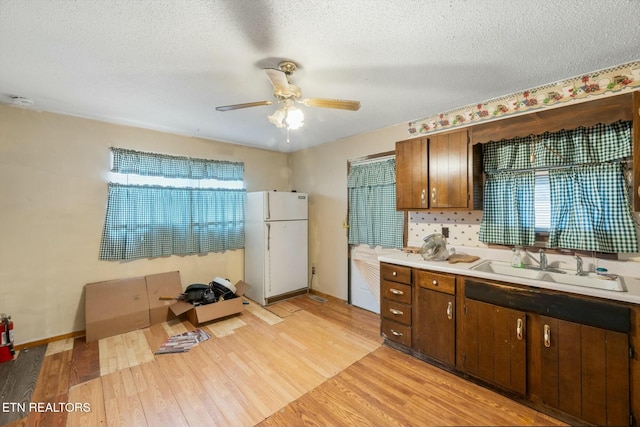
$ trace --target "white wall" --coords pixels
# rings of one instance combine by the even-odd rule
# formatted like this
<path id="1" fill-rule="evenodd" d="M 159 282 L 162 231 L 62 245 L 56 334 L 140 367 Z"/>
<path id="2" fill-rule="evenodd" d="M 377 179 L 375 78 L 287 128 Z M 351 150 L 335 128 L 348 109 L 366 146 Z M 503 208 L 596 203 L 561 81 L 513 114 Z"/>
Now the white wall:
<path id="1" fill-rule="evenodd" d="M 107 197 L 107 174 L 110 166 L 110 146 L 140 150 L 221 160 L 245 162 L 245 180 L 247 191 L 270 189 L 291 190 L 290 172 L 287 154 L 212 141 L 111 124 L 68 116 L 38 112 L 0 105 L 0 312 L 11 314 L 15 323 L 16 344 L 24 343 L 85 329 L 83 288 L 86 283 L 179 270 L 183 284 L 207 282 L 217 276 L 229 278 L 233 282 L 244 278 L 244 250 L 203 255 L 177 256 L 121 262 L 98 261 L 98 255 Z"/>

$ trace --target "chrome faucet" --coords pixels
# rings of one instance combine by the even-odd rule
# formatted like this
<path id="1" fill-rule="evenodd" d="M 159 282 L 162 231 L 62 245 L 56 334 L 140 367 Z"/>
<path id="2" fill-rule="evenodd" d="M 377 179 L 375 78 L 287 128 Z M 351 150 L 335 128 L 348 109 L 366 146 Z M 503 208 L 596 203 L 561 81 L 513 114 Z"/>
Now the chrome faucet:
<path id="1" fill-rule="evenodd" d="M 539 256 L 540 260 L 535 259 L 532 254 L 528 252 L 525 247 L 525 249 L 524 250 L 535 263 L 539 265 L 539 269 L 543 271 L 547 271 L 547 260 L 546 255 L 544 251 L 544 249 L 540 249 L 539 252 Z"/>
<path id="2" fill-rule="evenodd" d="M 575 256 L 577 263 L 577 270 L 576 275 L 581 276 L 583 276 L 587 274 L 583 269 L 583 262 L 582 258 L 578 255 L 575 255 Z"/>
<path id="3" fill-rule="evenodd" d="M 545 253 L 543 249 L 541 249 L 539 250 L 540 266 L 541 270 L 547 270 L 547 258 Z"/>

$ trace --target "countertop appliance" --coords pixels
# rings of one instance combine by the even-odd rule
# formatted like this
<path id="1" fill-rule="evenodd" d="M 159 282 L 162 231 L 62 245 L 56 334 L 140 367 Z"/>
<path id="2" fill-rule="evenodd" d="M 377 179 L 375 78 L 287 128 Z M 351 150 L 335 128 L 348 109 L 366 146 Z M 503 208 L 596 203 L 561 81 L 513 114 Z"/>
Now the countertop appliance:
<path id="1" fill-rule="evenodd" d="M 247 193 L 245 208 L 245 280 L 249 286 L 246 296 L 261 305 L 266 305 L 279 300 L 307 292 L 308 284 L 308 194 L 295 192 L 265 191 Z"/>

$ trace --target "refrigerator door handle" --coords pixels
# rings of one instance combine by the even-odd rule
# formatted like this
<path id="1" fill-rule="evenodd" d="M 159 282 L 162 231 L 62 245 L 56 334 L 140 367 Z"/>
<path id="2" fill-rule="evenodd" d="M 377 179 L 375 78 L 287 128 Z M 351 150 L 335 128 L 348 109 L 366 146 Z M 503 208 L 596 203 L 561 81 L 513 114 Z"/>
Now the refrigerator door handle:
<path id="1" fill-rule="evenodd" d="M 271 250 L 270 249 L 270 232 L 271 224 L 266 224 L 267 228 L 267 251 Z"/>
<path id="2" fill-rule="evenodd" d="M 268 192 L 266 193 L 267 201 L 267 215 L 266 219 L 270 219 L 270 193 Z"/>

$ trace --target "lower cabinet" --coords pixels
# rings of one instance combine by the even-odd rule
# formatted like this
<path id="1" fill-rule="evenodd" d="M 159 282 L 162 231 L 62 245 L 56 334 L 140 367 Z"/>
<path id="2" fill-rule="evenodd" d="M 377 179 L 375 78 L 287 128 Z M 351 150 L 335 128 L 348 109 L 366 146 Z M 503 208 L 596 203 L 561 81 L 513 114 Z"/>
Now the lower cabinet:
<path id="1" fill-rule="evenodd" d="M 450 366 L 455 366 L 455 332 L 456 328 L 455 291 L 455 277 L 422 270 L 413 270 L 416 283 L 416 295 L 414 303 L 413 334 L 413 349 L 419 353 Z"/>
<path id="2" fill-rule="evenodd" d="M 633 347 L 640 345 L 640 311 L 634 306 L 570 294 L 383 263 L 381 267 L 381 332 L 387 343 L 417 357 L 434 362 L 448 370 L 473 377 L 511 394 L 516 394 L 539 410 L 550 412 L 554 417 L 564 413 L 567 421 L 600 425 L 636 425 L 632 413 L 640 409 L 638 386 L 640 368 Z"/>
<path id="3" fill-rule="evenodd" d="M 501 388 L 519 393 L 531 401 L 556 409 L 582 422 L 598 425 L 627 425 L 631 424 L 630 343 L 631 312 L 629 306 L 563 293 L 464 278 L 464 314 L 460 321 L 461 370 Z"/>
<path id="4" fill-rule="evenodd" d="M 540 330 L 536 337 L 542 341 L 540 348 L 540 372 L 541 398 L 543 403 L 595 425 L 628 425 L 630 421 L 629 342 L 627 334 L 548 317 L 540 316 Z"/>
<path id="5" fill-rule="evenodd" d="M 464 371 L 476 377 L 505 389 L 524 395 L 527 391 L 527 374 L 526 313 L 503 307 L 466 298 L 462 322 L 464 326 L 460 342 L 462 349 L 462 357 L 461 366 Z"/>

